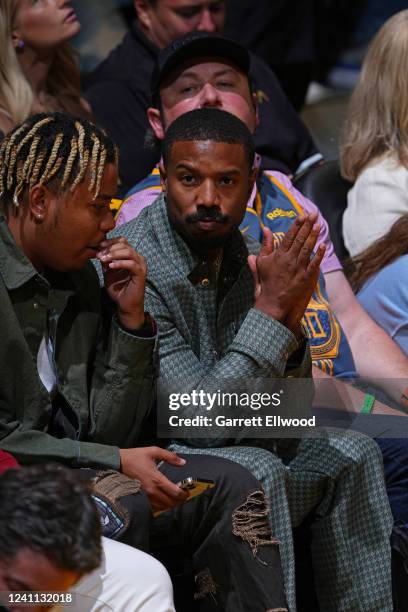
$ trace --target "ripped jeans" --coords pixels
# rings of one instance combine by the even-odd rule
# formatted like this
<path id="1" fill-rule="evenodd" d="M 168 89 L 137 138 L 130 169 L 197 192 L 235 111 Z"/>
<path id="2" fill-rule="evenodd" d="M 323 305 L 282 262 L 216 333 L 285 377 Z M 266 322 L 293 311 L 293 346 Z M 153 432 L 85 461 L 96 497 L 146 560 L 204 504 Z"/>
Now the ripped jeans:
<path id="1" fill-rule="evenodd" d="M 185 466 L 177 467 L 164 464 L 160 469 L 174 483 L 190 476 L 214 481 L 216 486 L 177 508 L 166 512 L 153 519 L 147 497 L 143 492 L 128 494 L 113 502 L 113 506 L 126 508 L 127 519 L 126 530 L 119 535 L 119 540 L 147 552 L 151 552 L 167 566 L 170 555 L 176 555 L 179 560 L 191 559 L 195 580 L 195 598 L 197 609 L 201 612 L 271 612 L 287 610 L 278 541 L 271 535 L 267 503 L 258 481 L 245 469 L 232 461 L 205 455 L 180 454 L 186 461 Z"/>

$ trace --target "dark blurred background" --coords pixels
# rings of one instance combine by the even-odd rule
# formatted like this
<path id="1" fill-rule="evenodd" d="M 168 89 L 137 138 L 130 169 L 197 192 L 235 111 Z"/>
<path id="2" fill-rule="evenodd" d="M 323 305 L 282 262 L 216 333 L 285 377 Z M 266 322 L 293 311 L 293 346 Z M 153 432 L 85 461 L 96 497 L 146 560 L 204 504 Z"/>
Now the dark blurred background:
<path id="1" fill-rule="evenodd" d="M 288 97 L 309 128 L 319 149 L 327 160 L 334 159 L 338 156 L 338 131 L 343 119 L 349 96 L 358 76 L 364 54 L 372 38 L 386 20 L 393 14 L 408 7 L 408 0 L 227 0 L 226 34 L 236 39 L 261 56 L 275 71 Z M 73 0 L 82 26 L 82 31 L 73 42 L 81 56 L 81 70 L 85 76 L 119 43 L 134 18 L 133 0 Z"/>

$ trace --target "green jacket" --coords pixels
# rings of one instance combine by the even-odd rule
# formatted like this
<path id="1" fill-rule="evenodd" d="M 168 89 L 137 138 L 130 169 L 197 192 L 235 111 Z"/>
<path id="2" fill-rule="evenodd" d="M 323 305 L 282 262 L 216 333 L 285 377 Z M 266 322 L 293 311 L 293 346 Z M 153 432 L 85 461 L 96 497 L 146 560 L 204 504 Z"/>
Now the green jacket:
<path id="1" fill-rule="evenodd" d="M 140 435 L 144 419 L 150 411 L 153 399 L 156 363 L 156 337 L 138 337 L 123 330 L 104 304 L 97 276 L 91 263 L 77 273 L 47 273 L 47 279 L 39 274 L 13 240 L 4 217 L 0 216 L 0 447 L 14 454 L 21 463 L 56 460 L 77 467 L 96 467 L 120 469 L 119 447 L 135 446 Z M 66 408 L 73 426 L 72 438 L 57 438 L 48 433 L 52 411 L 50 396 L 40 380 L 37 368 L 37 357 L 40 344 L 48 330 L 53 346 L 53 358 L 60 401 Z"/>

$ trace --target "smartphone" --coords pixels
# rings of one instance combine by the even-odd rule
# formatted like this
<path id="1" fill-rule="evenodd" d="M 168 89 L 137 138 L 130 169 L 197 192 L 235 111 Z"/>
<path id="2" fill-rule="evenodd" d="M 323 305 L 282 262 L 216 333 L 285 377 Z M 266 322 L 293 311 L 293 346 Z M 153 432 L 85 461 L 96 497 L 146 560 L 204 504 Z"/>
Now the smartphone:
<path id="1" fill-rule="evenodd" d="M 187 502 L 206 491 L 215 487 L 214 481 L 210 480 L 188 477 L 177 483 L 177 485 L 188 493 L 188 497 L 183 503 Z M 158 516 L 168 510 L 162 510 L 154 513 L 154 517 Z"/>
<path id="2" fill-rule="evenodd" d="M 197 479 L 192 477 L 188 477 L 177 483 L 179 487 L 188 492 L 189 496 L 186 502 L 197 496 L 210 489 L 215 487 L 215 484 L 213 480 Z"/>

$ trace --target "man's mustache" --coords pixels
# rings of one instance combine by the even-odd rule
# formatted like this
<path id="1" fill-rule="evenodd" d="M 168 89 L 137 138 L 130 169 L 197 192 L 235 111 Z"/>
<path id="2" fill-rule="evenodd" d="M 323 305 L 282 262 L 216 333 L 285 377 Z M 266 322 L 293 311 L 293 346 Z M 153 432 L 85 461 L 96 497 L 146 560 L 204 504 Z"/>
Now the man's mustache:
<path id="1" fill-rule="evenodd" d="M 222 214 L 218 207 L 214 206 L 214 207 L 209 208 L 202 206 L 197 207 L 197 212 L 186 216 L 186 223 L 208 222 L 227 223 L 229 219 L 229 215 Z"/>

